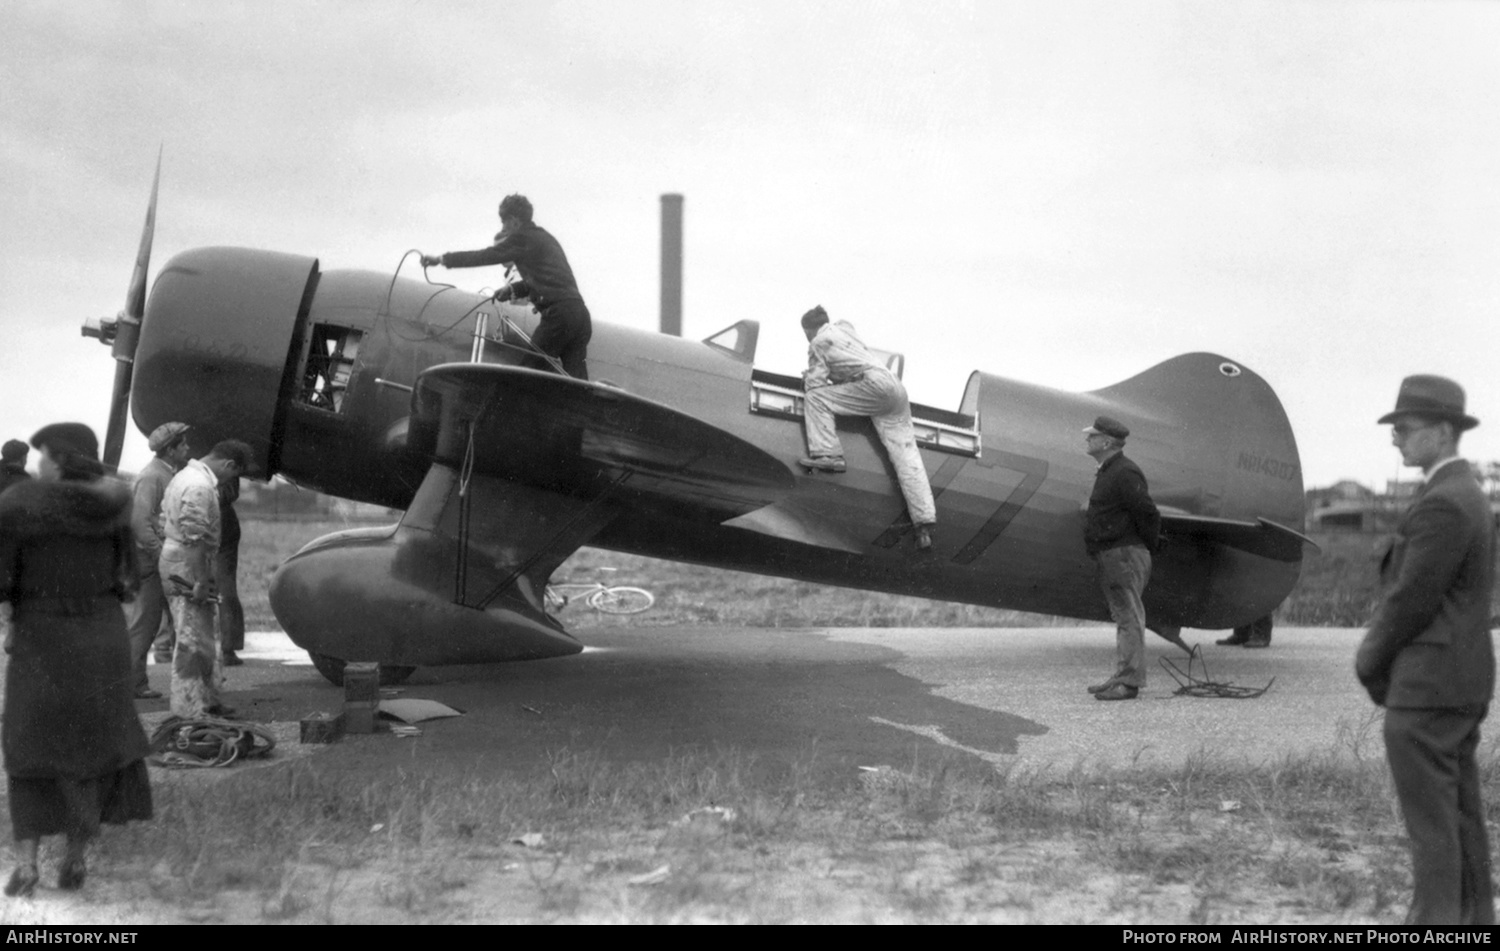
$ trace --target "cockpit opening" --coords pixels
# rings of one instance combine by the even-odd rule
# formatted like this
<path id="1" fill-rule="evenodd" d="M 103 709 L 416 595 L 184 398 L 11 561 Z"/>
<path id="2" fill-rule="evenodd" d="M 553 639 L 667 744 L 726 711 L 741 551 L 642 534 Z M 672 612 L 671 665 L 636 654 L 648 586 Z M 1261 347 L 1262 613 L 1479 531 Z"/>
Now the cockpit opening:
<path id="1" fill-rule="evenodd" d="M 334 413 L 341 412 L 363 334 L 361 330 L 329 324 L 315 324 L 312 329 L 298 400 L 303 404 Z"/>
<path id="2" fill-rule="evenodd" d="M 914 432 L 919 446 L 944 452 L 979 457 L 982 445 L 977 412 L 979 373 L 968 380 L 959 413 L 915 403 L 911 404 Z M 804 415 L 804 388 L 802 376 L 784 375 L 752 367 L 749 412 L 801 422 Z M 742 362 L 753 364 L 758 341 L 759 323 L 752 320 L 741 320 L 701 341 L 715 350 Z M 905 366 L 905 356 L 898 352 L 869 348 L 898 379 L 902 378 Z"/>

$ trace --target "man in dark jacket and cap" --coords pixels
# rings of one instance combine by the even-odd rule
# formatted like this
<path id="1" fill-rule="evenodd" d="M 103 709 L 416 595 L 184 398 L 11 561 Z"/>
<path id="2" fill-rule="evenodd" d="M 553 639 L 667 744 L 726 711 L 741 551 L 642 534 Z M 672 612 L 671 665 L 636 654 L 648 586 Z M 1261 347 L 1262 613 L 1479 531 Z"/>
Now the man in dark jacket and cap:
<path id="1" fill-rule="evenodd" d="M 20 440 L 10 439 L 0 449 L 0 492 L 19 482 L 32 478 L 26 469 L 29 450 L 28 444 Z"/>
<path id="2" fill-rule="evenodd" d="M 1085 428 L 1087 453 L 1098 463 L 1095 485 L 1089 500 L 1085 525 L 1085 548 L 1096 561 L 1099 582 L 1117 629 L 1117 666 L 1114 675 L 1102 683 L 1088 688 L 1098 701 L 1134 700 L 1146 681 L 1144 637 L 1146 622 L 1142 593 L 1151 575 L 1151 552 L 1159 545 L 1160 513 L 1150 496 L 1146 479 L 1139 467 L 1122 453 L 1130 429 L 1114 418 L 1099 415 L 1092 426 Z"/>
<path id="3" fill-rule="evenodd" d="M 1418 374 L 1402 381 L 1395 410 L 1378 420 L 1392 426 L 1392 439 L 1406 465 L 1423 469 L 1423 482 L 1380 564 L 1384 596 L 1355 657 L 1356 674 L 1376 704 L 1385 708 L 1384 733 L 1388 762 L 1410 839 L 1415 894 L 1405 923 L 1410 925 L 1494 926 L 1495 918 L 1485 811 L 1475 753 L 1494 686 L 1495 664 L 1490 628 L 1495 528 L 1489 504 L 1468 462 L 1457 454 L 1461 434 L 1479 423 L 1465 412 L 1465 393 L 1457 383 L 1442 377 Z"/>
<path id="4" fill-rule="evenodd" d="M 495 300 L 530 299 L 541 319 L 531 339 L 534 346 L 559 362 L 566 373 L 576 378 L 588 380 L 586 360 L 588 342 L 591 338 L 591 319 L 560 243 L 550 233 L 532 222 L 533 208 L 527 197 L 515 193 L 503 199 L 498 210 L 502 228 L 491 247 L 472 251 L 450 252 L 440 255 L 422 255 L 423 267 L 439 265 L 450 269 L 505 264 L 515 266 L 522 279 L 502 287 Z M 548 360 L 537 358 L 527 364 L 544 370 L 550 366 Z"/>

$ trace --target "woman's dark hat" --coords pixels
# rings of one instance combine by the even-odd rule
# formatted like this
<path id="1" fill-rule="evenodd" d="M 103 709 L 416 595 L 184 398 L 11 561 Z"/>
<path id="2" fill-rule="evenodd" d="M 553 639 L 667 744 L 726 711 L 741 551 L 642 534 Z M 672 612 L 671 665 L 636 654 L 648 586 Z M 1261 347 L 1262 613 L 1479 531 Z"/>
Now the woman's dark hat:
<path id="1" fill-rule="evenodd" d="M 37 431 L 30 440 L 31 446 L 39 449 L 46 446 L 53 455 L 65 454 L 79 456 L 98 461 L 98 441 L 92 429 L 85 424 L 73 422 L 50 424 Z"/>
<path id="2" fill-rule="evenodd" d="M 1413 375 L 1405 378 L 1400 385 L 1395 409 L 1378 420 L 1378 424 L 1387 424 L 1404 415 L 1413 414 L 1452 422 L 1458 431 L 1462 432 L 1477 426 L 1480 421 L 1465 413 L 1465 393 L 1462 387 L 1454 381 L 1444 377 L 1433 375 Z"/>
<path id="3" fill-rule="evenodd" d="M 1123 441 L 1128 438 L 1130 430 L 1118 420 L 1105 416 L 1098 416 L 1092 426 L 1084 428 L 1083 432 L 1093 434 L 1103 434 Z"/>

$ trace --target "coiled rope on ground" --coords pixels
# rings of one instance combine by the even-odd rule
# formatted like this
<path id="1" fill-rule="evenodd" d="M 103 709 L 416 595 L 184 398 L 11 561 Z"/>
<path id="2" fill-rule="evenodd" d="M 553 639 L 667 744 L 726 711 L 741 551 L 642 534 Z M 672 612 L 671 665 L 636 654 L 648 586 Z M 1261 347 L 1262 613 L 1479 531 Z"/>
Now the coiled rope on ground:
<path id="1" fill-rule="evenodd" d="M 154 730 L 150 739 L 152 755 L 147 758 L 152 765 L 168 768 L 203 768 L 228 766 L 239 760 L 265 757 L 275 748 L 276 740 L 267 730 L 257 724 L 214 718 L 187 718 L 169 717 Z"/>

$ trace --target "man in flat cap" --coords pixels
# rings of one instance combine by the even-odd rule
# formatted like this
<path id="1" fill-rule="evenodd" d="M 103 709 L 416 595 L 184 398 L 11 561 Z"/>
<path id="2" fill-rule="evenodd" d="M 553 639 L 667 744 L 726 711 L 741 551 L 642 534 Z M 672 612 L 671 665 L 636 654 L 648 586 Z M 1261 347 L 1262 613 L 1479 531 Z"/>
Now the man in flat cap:
<path id="1" fill-rule="evenodd" d="M 804 418 L 809 455 L 798 460 L 805 469 L 834 473 L 845 472 L 846 464 L 835 426 L 835 414 L 869 417 L 890 459 L 914 529 L 916 549 L 921 552 L 931 551 L 931 530 L 936 522 L 935 503 L 927 474 L 916 443 L 907 391 L 899 379 L 867 349 L 848 321 L 832 322 L 823 307 L 817 306 L 803 315 L 801 322 L 809 344 L 809 365 L 804 374 Z"/>
<path id="2" fill-rule="evenodd" d="M 162 699 L 162 694 L 150 687 L 146 671 L 147 656 L 155 638 L 158 663 L 169 663 L 175 637 L 158 568 L 164 535 L 160 522 L 161 504 L 167 485 L 191 456 L 187 436 L 190 427 L 180 422 L 167 422 L 154 429 L 148 438 L 148 446 L 156 455 L 135 478 L 131 519 L 137 549 L 140 589 L 135 600 L 125 606 L 132 654 L 135 695 L 138 699 Z"/>
<path id="3" fill-rule="evenodd" d="M 1159 545 L 1160 514 L 1149 494 L 1147 482 L 1140 468 L 1122 453 L 1129 429 L 1116 419 L 1101 415 L 1086 429 L 1085 451 L 1098 462 L 1096 480 L 1088 504 L 1085 525 L 1085 548 L 1096 563 L 1098 578 L 1111 615 L 1117 626 L 1117 665 L 1114 674 L 1103 683 L 1088 688 L 1098 701 L 1134 700 L 1146 681 L 1144 638 L 1146 619 L 1141 595 L 1151 575 L 1152 561 L 1150 552 Z"/>
<path id="4" fill-rule="evenodd" d="M 1495 534 L 1489 505 L 1468 462 L 1457 454 L 1461 434 L 1479 423 L 1465 412 L 1465 393 L 1457 383 L 1439 376 L 1408 376 L 1399 387 L 1396 408 L 1378 421 L 1392 426 L 1392 439 L 1406 466 L 1421 467 L 1424 479 L 1381 564 L 1382 600 L 1355 657 L 1356 674 L 1376 704 L 1386 708 L 1384 731 L 1388 762 L 1409 835 L 1415 894 L 1406 921 L 1408 925 L 1494 925 L 1488 840 L 1475 752 L 1494 687 L 1495 664 L 1489 627 Z"/>
<path id="5" fill-rule="evenodd" d="M 0 492 L 19 482 L 25 481 L 31 478 L 26 469 L 26 465 L 29 453 L 28 443 L 12 438 L 0 448 Z"/>

